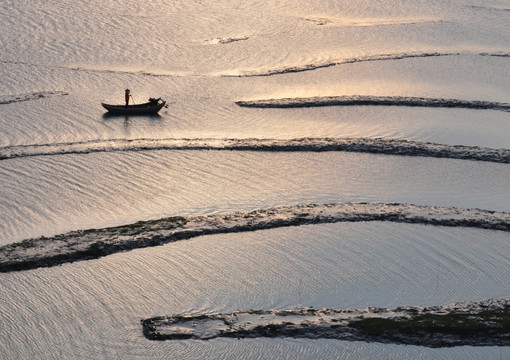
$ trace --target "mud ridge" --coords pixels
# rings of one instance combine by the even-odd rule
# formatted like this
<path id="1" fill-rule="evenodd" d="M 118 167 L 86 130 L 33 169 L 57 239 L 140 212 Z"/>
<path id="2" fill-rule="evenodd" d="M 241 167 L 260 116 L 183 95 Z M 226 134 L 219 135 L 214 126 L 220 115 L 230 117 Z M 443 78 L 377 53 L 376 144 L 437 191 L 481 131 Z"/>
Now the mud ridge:
<path id="1" fill-rule="evenodd" d="M 44 267 L 49 267 L 76 261 L 93 259 L 124 251 L 160 245 L 204 235 L 247 232 L 284 227 L 317 224 L 345 222 L 385 221 L 403 223 L 458 227 L 469 227 L 505 231 L 510 231 L 510 213 L 492 211 L 477 209 L 465 209 L 450 207 L 439 207 L 392 203 L 335 203 L 331 204 L 310 204 L 264 209 L 248 212 L 203 216 L 191 216 L 173 217 L 141 222 L 115 227 L 75 231 L 47 238 L 43 237 L 30 239 L 0 247 L 0 272 L 18 271 Z"/>
<path id="2" fill-rule="evenodd" d="M 398 96 L 370 96 L 355 95 L 351 96 L 337 96 L 321 97 L 299 98 L 266 99 L 246 101 L 237 101 L 236 104 L 243 107 L 260 108 L 291 108 L 312 107 L 335 106 L 394 106 L 417 107 L 444 108 L 458 108 L 484 110 L 497 110 L 510 112 L 510 104 L 497 102 L 474 100 L 468 100 L 437 98 L 412 97 Z"/>
<path id="3" fill-rule="evenodd" d="M 317 63 L 305 64 L 274 69 L 251 71 L 246 71 L 236 74 L 225 74 L 224 77 L 248 77 L 265 76 L 282 75 L 292 73 L 308 71 L 347 64 L 376 61 L 395 61 L 414 58 L 419 58 L 440 57 L 465 55 L 486 56 L 505 57 L 510 56 L 510 54 L 505 52 L 496 52 L 492 53 L 486 52 L 474 52 L 468 51 L 460 52 L 444 52 L 433 51 L 429 52 L 415 52 L 391 54 L 377 54 L 329 61 L 322 63 Z"/>
<path id="4" fill-rule="evenodd" d="M 302 20 L 308 21 L 318 26 L 326 26 L 326 25 L 338 27 L 368 27 L 383 26 L 416 25 L 428 23 L 432 23 L 435 24 L 443 22 L 441 19 L 421 19 L 417 18 L 401 19 L 362 19 L 363 18 L 355 19 L 342 18 L 322 17 L 306 17 Z"/>
<path id="5" fill-rule="evenodd" d="M 510 8 L 497 7 L 493 6 L 483 6 L 471 5 L 467 7 L 478 10 L 495 11 L 510 11 Z"/>
<path id="6" fill-rule="evenodd" d="M 238 36 L 236 37 L 219 37 L 205 41 L 206 44 L 214 45 L 219 44 L 229 44 L 235 42 L 248 40 L 250 38 L 247 36 Z"/>
<path id="7" fill-rule="evenodd" d="M 354 152 L 406 156 L 433 157 L 505 163 L 510 163 L 510 149 L 495 149 L 472 146 L 448 145 L 393 139 L 371 138 L 302 138 L 285 140 L 269 139 L 215 139 L 211 138 L 193 139 L 169 139 L 119 139 L 47 144 L 19 145 L 0 147 L 0 160 L 5 160 L 28 157 L 56 155 L 83 154 L 99 152 L 165 150 L 209 150 L 287 152 L 318 152 L 333 151 Z"/>
<path id="8" fill-rule="evenodd" d="M 20 61 L 16 61 L 0 60 L 0 63 L 8 64 L 21 65 L 46 68 L 109 74 L 125 74 L 156 77 L 195 77 L 199 76 L 204 77 L 250 77 L 280 75 L 299 72 L 309 71 L 346 64 L 374 61 L 395 61 L 413 58 L 441 57 L 466 55 L 481 56 L 510 57 L 510 53 L 502 51 L 496 52 L 483 52 L 463 51 L 449 52 L 432 51 L 428 52 L 416 52 L 389 54 L 378 54 L 349 58 L 335 59 L 320 63 L 302 64 L 272 69 L 258 70 L 234 70 L 223 73 L 197 73 L 189 74 L 175 73 L 171 71 L 148 70 L 140 69 L 136 70 L 120 69 L 101 69 L 85 66 L 62 66 L 46 64 L 38 64 Z M 249 37 L 235 37 L 231 38 L 217 38 L 204 41 L 209 44 L 228 44 L 233 42 L 249 40 Z"/>
<path id="9" fill-rule="evenodd" d="M 37 92 L 25 94 L 12 95 L 8 95 L 0 96 L 0 105 L 10 104 L 14 103 L 27 101 L 38 100 L 42 98 L 47 98 L 57 96 L 63 96 L 70 95 L 66 92 L 60 91 L 45 91 L 41 92 Z"/>
<path id="10" fill-rule="evenodd" d="M 150 340 L 183 340 L 187 339 L 206 340 L 217 338 L 284 338 L 330 339 L 416 345 L 434 348 L 460 346 L 510 346 L 510 299 L 489 299 L 477 303 L 471 302 L 460 302 L 443 306 L 404 306 L 394 309 L 370 307 L 363 309 L 315 309 L 310 307 L 281 310 L 242 310 L 226 314 L 212 314 L 196 313 L 154 317 L 141 321 L 144 336 Z"/>

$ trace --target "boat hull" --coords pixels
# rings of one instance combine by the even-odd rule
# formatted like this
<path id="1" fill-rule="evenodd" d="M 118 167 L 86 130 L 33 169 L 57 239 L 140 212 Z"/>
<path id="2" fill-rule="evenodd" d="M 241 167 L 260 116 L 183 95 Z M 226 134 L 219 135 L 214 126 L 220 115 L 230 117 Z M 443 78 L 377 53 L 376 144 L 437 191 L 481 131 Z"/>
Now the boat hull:
<path id="1" fill-rule="evenodd" d="M 148 103 L 133 105 L 127 105 L 129 106 L 121 105 L 112 105 L 103 103 L 101 104 L 109 113 L 114 114 L 133 115 L 154 114 L 158 113 L 165 105 L 167 102 L 163 101 L 160 103 L 155 104 L 153 103 Z"/>

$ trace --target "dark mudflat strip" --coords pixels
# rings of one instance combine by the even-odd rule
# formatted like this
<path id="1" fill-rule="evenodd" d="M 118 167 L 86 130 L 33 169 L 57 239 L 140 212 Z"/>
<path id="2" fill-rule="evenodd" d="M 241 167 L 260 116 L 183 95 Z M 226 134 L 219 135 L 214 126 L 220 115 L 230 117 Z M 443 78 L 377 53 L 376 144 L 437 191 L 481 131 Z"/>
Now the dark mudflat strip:
<path id="1" fill-rule="evenodd" d="M 287 310 L 248 310 L 225 314 L 187 314 L 155 317 L 141 321 L 144 335 L 149 340 L 183 340 L 187 339 L 206 340 L 217 338 L 258 338 L 262 337 L 279 338 L 283 337 L 317 339 L 330 339 L 416 345 L 429 347 L 478 346 L 510 346 L 510 299 L 491 299 L 477 303 L 465 302 L 443 306 L 427 307 L 402 307 L 392 310 L 379 308 L 357 309 L 325 309 L 303 308 Z"/>
<path id="2" fill-rule="evenodd" d="M 281 207 L 220 215 L 176 217 L 165 218 L 115 227 L 75 231 L 47 238 L 41 237 L 7 245 L 0 247 L 0 272 L 18 271 L 59 265 L 76 261 L 94 259 L 116 253 L 141 248 L 156 246 L 204 235 L 245 232 L 284 227 L 314 224 L 345 222 L 384 221 L 403 223 L 459 227 L 469 227 L 505 231 L 510 231 L 510 213 L 473 209 L 425 206 L 393 203 L 340 203 L 338 204 L 312 204 Z"/>
<path id="3" fill-rule="evenodd" d="M 0 105 L 10 104 L 19 102 L 35 100 L 57 96 L 62 96 L 69 95 L 68 93 L 61 91 L 44 91 L 42 92 L 38 92 L 26 94 L 10 95 L 4 96 L 0 96 Z"/>
<path id="4" fill-rule="evenodd" d="M 430 52 L 419 52 L 399 53 L 377 54 L 351 58 L 346 58 L 335 60 L 290 66 L 272 69 L 251 71 L 246 71 L 239 74 L 231 75 L 227 74 L 222 76 L 237 77 L 245 77 L 268 76 L 281 75 L 309 71 L 341 65 L 353 64 L 362 62 L 383 61 L 396 61 L 415 58 L 426 58 L 452 56 L 470 55 L 475 56 L 506 57 L 510 56 L 509 53 L 503 51 L 488 53 L 490 52 L 475 52 L 471 51 L 455 52 L 441 52 L 434 51 Z M 322 18 L 319 23 L 325 21 Z"/>
<path id="5" fill-rule="evenodd" d="M 242 101 L 237 101 L 236 104 L 243 107 L 266 108 L 289 108 L 312 107 L 335 106 L 394 106 L 417 107 L 444 108 L 459 108 L 485 110 L 491 110 L 510 111 L 510 104 L 506 103 L 472 100 L 474 101 L 454 99 L 413 97 L 385 96 L 367 96 L 355 95 L 353 96 L 340 96 L 322 97 L 300 98 L 266 99 L 262 100 Z"/>
<path id="6" fill-rule="evenodd" d="M 0 160 L 6 160 L 27 157 L 58 155 L 81 154 L 100 152 L 131 151 L 172 150 L 178 151 L 187 150 L 211 150 L 283 152 L 327 152 L 332 151 L 355 152 L 404 156 L 434 157 L 504 163 L 510 163 L 510 149 L 495 149 L 473 146 L 449 145 L 394 139 L 370 138 L 303 138 L 283 140 L 273 139 L 215 139 L 211 138 L 181 139 L 167 139 L 118 139 L 48 144 L 18 145 L 0 147 Z"/>

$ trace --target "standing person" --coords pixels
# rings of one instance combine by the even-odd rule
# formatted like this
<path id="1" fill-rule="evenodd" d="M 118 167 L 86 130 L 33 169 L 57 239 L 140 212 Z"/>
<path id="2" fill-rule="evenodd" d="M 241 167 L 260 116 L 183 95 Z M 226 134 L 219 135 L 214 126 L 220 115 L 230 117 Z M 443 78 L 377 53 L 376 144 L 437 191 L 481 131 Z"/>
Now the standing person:
<path id="1" fill-rule="evenodd" d="M 130 97 L 131 95 L 130 96 L 130 91 L 131 90 L 127 89 L 125 91 L 125 105 L 127 108 L 129 101 Z"/>

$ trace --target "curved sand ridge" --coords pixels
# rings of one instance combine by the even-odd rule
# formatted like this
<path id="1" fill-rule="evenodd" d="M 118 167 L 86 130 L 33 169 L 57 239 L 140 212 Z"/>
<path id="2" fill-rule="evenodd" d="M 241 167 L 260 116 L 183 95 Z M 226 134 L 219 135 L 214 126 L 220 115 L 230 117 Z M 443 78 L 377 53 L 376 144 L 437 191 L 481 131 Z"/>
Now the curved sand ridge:
<path id="1" fill-rule="evenodd" d="M 392 203 L 335 203 L 331 204 L 313 204 L 281 207 L 219 215 L 176 217 L 147 221 L 116 227 L 75 231 L 47 238 L 43 237 L 23 241 L 0 247 L 0 272 L 18 271 L 42 267 L 49 267 L 75 261 L 92 259 L 109 255 L 115 253 L 140 248 L 155 246 L 208 234 L 234 233 L 301 225 L 344 222 L 379 221 L 459 227 L 472 227 L 505 231 L 510 231 L 510 213 L 490 211 L 478 209 L 465 209 L 450 207 L 439 207 Z"/>
<path id="2" fill-rule="evenodd" d="M 140 68 L 135 70 L 123 69 L 99 68 L 92 66 L 72 66 L 45 64 L 39 64 L 20 61 L 12 61 L 0 60 L 0 63 L 9 64 L 76 71 L 103 73 L 109 73 L 128 74 L 155 77 L 159 77 L 208 76 L 233 77 L 250 77 L 280 75 L 291 73 L 308 71 L 340 65 L 371 61 L 391 61 L 402 60 L 412 58 L 421 58 L 438 57 L 467 55 L 497 57 L 510 57 L 510 53 L 502 51 L 490 52 L 462 51 L 451 52 L 431 51 L 415 52 L 392 53 L 384 54 L 377 54 L 348 58 L 342 58 L 306 64 L 298 64 L 284 67 L 269 69 L 247 70 L 239 70 L 223 72 L 186 74 L 175 72 L 171 70 L 165 71 Z M 210 40 L 206 40 L 204 44 L 229 44 L 234 42 L 250 40 L 248 36 L 238 36 L 240 37 L 222 38 L 217 38 Z"/>
<path id="3" fill-rule="evenodd" d="M 315 16 L 311 17 L 306 17 L 302 20 L 308 21 L 318 26 L 350 27 L 364 27 L 387 26 L 410 25 L 426 24 L 427 23 L 435 24 L 443 22 L 443 20 L 436 18 L 405 18 L 401 19 L 391 18 L 355 18 L 343 17 L 345 18 L 338 17 L 320 16 L 318 17 Z"/>
<path id="4" fill-rule="evenodd" d="M 436 157 L 504 163 L 510 163 L 510 149 L 493 149 L 474 146 L 448 145 L 393 139 L 371 138 L 304 138 L 284 140 L 270 139 L 215 139 L 211 138 L 183 139 L 167 139 L 119 139 L 47 144 L 19 145 L 0 147 L 0 160 L 6 160 L 15 158 L 51 155 L 81 154 L 97 152 L 130 151 L 163 150 L 219 150 L 242 151 L 262 151 L 275 152 L 279 151 L 294 152 L 312 152 L 335 151 L 356 152 L 408 156 Z"/>
<path id="5" fill-rule="evenodd" d="M 491 53 L 487 52 L 474 52 L 470 51 L 448 52 L 431 51 L 429 52 L 416 52 L 400 53 L 378 54 L 349 58 L 344 58 L 336 60 L 330 60 L 321 62 L 284 67 L 280 68 L 239 72 L 235 74 L 227 74 L 222 76 L 243 77 L 268 76 L 277 75 L 282 75 L 290 73 L 309 71 L 340 65 L 376 61 L 393 61 L 414 58 L 421 58 L 440 57 L 453 56 L 470 55 L 496 57 L 510 57 L 510 53 L 502 52 L 495 52 Z"/>
<path id="6" fill-rule="evenodd" d="M 414 345 L 432 347 L 446 347 L 466 345 L 477 346 L 510 346 L 510 326 L 508 320 L 510 313 L 510 299 L 491 299 L 475 303 L 466 301 L 443 306 L 403 306 L 392 310 L 383 308 L 347 309 L 327 309 L 301 308 L 285 310 L 243 310 L 225 314 L 185 314 L 169 316 L 161 316 L 142 320 L 143 333 L 149 340 L 180 340 L 184 339 L 207 340 L 220 337 L 235 338 L 284 337 L 318 339 L 335 339 L 353 341 L 365 341 Z"/>

